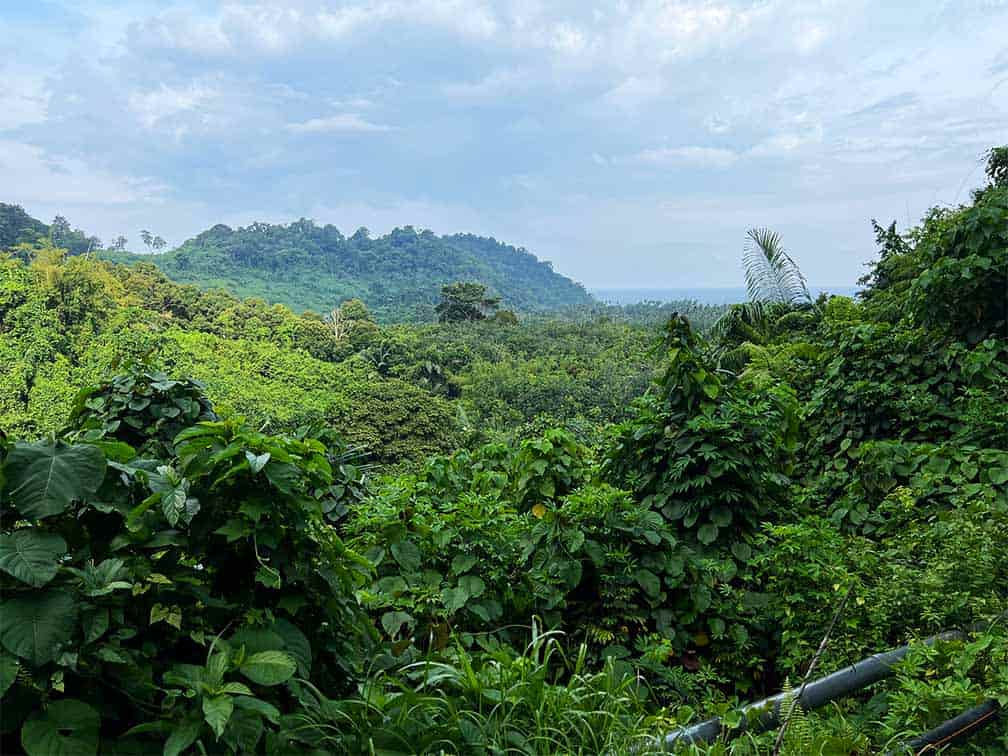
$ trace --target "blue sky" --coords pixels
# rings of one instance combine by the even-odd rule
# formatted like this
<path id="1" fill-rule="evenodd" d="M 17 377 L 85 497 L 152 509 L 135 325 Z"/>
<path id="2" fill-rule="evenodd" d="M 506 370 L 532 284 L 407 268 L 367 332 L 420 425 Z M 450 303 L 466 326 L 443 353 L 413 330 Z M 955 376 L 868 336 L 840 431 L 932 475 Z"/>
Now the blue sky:
<path id="1" fill-rule="evenodd" d="M 873 253 L 870 218 L 914 222 L 930 205 L 962 202 L 982 178 L 982 153 L 993 144 L 1008 143 L 1008 0 L 962 0 L 901 2 L 809 0 L 710 1 L 354 0 L 343 2 L 0 2 L 0 174 L 6 178 L 1 198 L 48 220 L 57 212 L 106 239 L 148 228 L 175 244 L 217 222 L 288 221 L 304 215 L 352 233 L 361 224 L 378 233 L 406 223 L 444 233 L 472 231 L 524 246 L 587 286 L 729 286 L 741 283 L 739 260 L 747 227 L 766 224 L 779 232 L 813 284 L 852 285 Z"/>

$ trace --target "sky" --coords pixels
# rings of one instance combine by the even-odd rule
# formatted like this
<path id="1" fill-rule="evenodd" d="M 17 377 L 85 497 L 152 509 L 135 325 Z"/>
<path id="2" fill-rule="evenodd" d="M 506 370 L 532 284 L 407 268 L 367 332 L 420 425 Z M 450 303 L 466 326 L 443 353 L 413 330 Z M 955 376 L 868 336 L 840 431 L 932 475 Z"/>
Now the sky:
<path id="1" fill-rule="evenodd" d="M 983 179 L 983 151 L 1008 141 L 1008 0 L 678 0 L 348 0 L 344 2 L 99 2 L 95 0 L 0 0 L 0 201 L 15 202 L 47 222 L 57 213 L 106 240 L 124 233 L 137 248 L 142 227 L 176 244 L 216 223 L 287 222 L 305 216 L 350 233 L 364 225 L 376 234 L 407 224 L 441 233 L 473 232 L 522 246 L 589 287 L 735 286 L 742 283 L 740 259 L 748 227 L 771 226 L 814 285 L 852 285 L 874 254 L 871 218 L 908 227 L 931 206 L 962 203 Z"/>

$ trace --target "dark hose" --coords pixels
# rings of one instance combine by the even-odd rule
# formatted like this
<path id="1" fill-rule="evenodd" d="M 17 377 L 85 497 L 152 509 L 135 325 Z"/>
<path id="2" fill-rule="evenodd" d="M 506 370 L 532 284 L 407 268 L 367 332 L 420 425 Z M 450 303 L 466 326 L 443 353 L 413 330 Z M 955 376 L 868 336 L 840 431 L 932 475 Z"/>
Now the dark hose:
<path id="1" fill-rule="evenodd" d="M 946 746 L 967 738 L 996 720 L 1001 712 L 1001 708 L 995 700 L 989 700 L 964 712 L 956 717 L 947 721 L 938 727 L 907 742 L 899 749 L 889 753 L 911 753 L 917 756 L 924 756 L 937 753 Z"/>
<path id="2" fill-rule="evenodd" d="M 906 645 L 895 649 L 873 655 L 850 666 L 807 684 L 798 701 L 804 711 L 816 709 L 837 698 L 842 697 L 881 680 L 893 674 L 893 666 L 907 655 L 910 646 Z M 757 732 L 764 732 L 779 725 L 781 704 L 795 696 L 795 692 L 786 692 L 746 705 L 742 710 L 745 715 L 740 726 L 734 730 L 730 730 L 722 725 L 720 718 L 715 718 L 677 730 L 665 736 L 664 747 L 671 750 L 676 744 L 711 741 L 728 731 L 734 737 L 747 729 Z M 927 638 L 924 643 L 930 645 L 939 640 L 954 640 L 962 637 L 962 632 L 950 631 Z"/>

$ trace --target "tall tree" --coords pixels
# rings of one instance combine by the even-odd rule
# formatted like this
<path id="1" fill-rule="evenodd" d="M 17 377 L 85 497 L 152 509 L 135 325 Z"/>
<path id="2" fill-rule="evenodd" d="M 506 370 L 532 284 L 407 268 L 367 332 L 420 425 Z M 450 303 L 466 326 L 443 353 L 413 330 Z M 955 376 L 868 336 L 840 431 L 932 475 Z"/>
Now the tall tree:
<path id="1" fill-rule="evenodd" d="M 60 214 L 54 217 L 50 229 L 50 238 L 53 244 L 57 246 L 63 246 L 71 233 L 71 226 L 68 220 Z"/>
<path id="2" fill-rule="evenodd" d="M 151 248 L 153 243 L 153 237 L 151 233 L 147 230 L 141 230 L 140 234 L 143 242 L 148 248 Z"/>
<path id="3" fill-rule="evenodd" d="M 488 297 L 486 286 L 476 282 L 456 282 L 442 287 L 441 300 L 435 309 L 440 322 L 450 322 L 477 321 L 486 318 L 488 314 L 493 314 L 500 305 L 500 297 Z"/>

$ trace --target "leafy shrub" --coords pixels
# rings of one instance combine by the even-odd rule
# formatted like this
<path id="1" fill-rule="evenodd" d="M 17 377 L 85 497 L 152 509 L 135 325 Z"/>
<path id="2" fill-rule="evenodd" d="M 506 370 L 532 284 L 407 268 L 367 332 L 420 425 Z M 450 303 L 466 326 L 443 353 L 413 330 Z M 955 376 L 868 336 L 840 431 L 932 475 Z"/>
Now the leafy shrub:
<path id="1" fill-rule="evenodd" d="M 362 560 L 346 549 L 323 515 L 337 506 L 331 468 L 321 443 L 260 434 L 232 421 L 202 420 L 213 413 L 195 384 L 142 372 L 110 381 L 82 398 L 72 442 L 8 443 L 0 474 L 2 481 L 0 556 L 0 643 L 3 647 L 5 753 L 20 730 L 20 743 L 31 756 L 60 748 L 73 753 L 96 753 L 99 745 L 123 738 L 137 746 L 151 734 L 168 739 L 167 752 L 176 754 L 198 739 L 240 750 L 253 750 L 264 728 L 276 728 L 280 711 L 292 707 L 294 671 L 313 677 L 332 691 L 346 690 L 358 673 L 370 631 L 352 593 L 368 570 Z M 167 440 L 182 419 L 194 424 Z"/>

